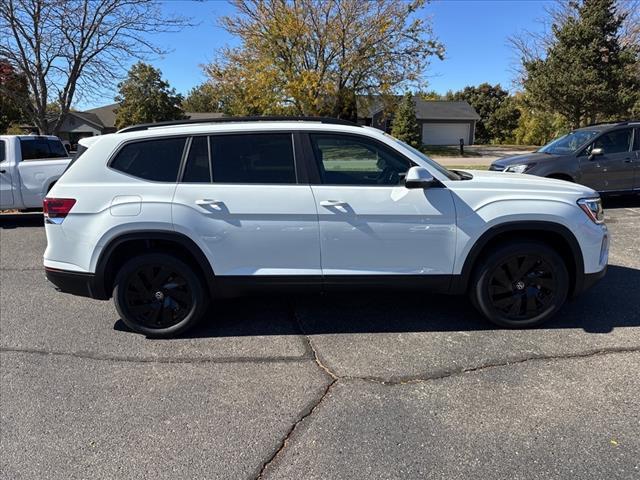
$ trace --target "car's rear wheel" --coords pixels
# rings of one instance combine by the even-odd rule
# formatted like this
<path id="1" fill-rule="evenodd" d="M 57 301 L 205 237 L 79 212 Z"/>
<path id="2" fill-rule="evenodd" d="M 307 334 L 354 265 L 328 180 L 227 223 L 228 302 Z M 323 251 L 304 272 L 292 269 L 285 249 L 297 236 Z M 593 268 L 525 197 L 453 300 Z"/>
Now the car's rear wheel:
<path id="1" fill-rule="evenodd" d="M 183 332 L 192 327 L 200 320 L 206 309 L 207 302 L 203 283 L 197 274 L 187 264 L 172 256 L 160 253 L 151 253 L 135 257 L 123 265 L 116 277 L 113 295 L 116 308 L 124 323 L 134 331 L 153 337 L 171 337 Z"/>
<path id="2" fill-rule="evenodd" d="M 492 322 L 504 327 L 517 328 L 536 326 L 551 318 L 565 302 L 569 291 L 569 277 L 566 266 L 559 254 L 544 243 L 520 241 L 507 245 L 501 245 L 492 251 L 476 270 L 470 292 L 473 305 Z"/>

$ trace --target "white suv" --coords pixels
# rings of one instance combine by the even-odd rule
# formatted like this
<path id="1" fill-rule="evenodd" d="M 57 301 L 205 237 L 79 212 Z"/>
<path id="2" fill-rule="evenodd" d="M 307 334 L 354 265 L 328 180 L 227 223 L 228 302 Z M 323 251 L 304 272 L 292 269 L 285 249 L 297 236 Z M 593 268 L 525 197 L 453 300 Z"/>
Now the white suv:
<path id="1" fill-rule="evenodd" d="M 44 200 L 48 245 L 43 259 L 48 279 L 64 292 L 105 300 L 113 296 L 118 313 L 131 329 L 152 336 L 172 336 L 196 324 L 212 299 L 260 290 L 328 291 L 340 288 L 390 289 L 399 287 L 455 294 L 468 293 L 474 305 L 491 321 L 506 327 L 535 326 L 552 316 L 566 301 L 605 275 L 608 256 L 608 235 L 598 194 L 585 186 L 527 175 L 447 170 L 413 148 L 376 129 L 330 119 L 235 119 L 135 126 L 113 134 L 81 140 L 80 154 Z"/>

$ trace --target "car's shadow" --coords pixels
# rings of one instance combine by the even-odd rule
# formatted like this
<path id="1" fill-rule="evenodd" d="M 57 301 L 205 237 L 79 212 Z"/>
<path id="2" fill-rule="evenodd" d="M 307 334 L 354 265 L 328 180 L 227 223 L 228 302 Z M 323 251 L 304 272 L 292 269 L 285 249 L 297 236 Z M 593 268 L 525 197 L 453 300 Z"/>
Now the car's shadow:
<path id="1" fill-rule="evenodd" d="M 21 227 L 44 227 L 44 220 L 42 212 L 31 212 L 27 213 L 0 213 L 0 229 L 13 229 Z"/>
<path id="2" fill-rule="evenodd" d="M 640 207 L 640 194 L 633 195 L 611 196 L 603 196 L 603 207 L 606 211 L 608 209 L 627 208 L 636 208 Z"/>
<path id="3" fill-rule="evenodd" d="M 429 295 L 412 292 L 387 294 L 377 292 L 344 295 L 251 297 L 217 302 L 201 325 L 181 338 L 288 335 L 311 334 L 439 332 L 501 330 L 483 318 L 464 297 Z M 580 329 L 590 333 L 608 333 L 616 328 L 640 326 L 640 270 L 611 265 L 605 278 L 578 298 L 567 303 L 554 318 L 540 329 Z M 113 327 L 117 330 L 128 330 L 120 319 Z"/>

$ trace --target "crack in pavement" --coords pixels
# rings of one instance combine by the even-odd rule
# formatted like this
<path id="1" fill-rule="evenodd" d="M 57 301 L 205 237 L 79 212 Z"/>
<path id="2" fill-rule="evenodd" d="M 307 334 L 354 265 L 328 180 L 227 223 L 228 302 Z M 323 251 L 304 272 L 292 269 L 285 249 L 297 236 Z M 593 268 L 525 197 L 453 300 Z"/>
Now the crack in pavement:
<path id="1" fill-rule="evenodd" d="M 219 363 L 253 363 L 257 364 L 280 363 L 290 363 L 308 361 L 314 360 L 313 356 L 308 354 L 295 357 L 216 357 L 181 357 L 176 358 L 159 356 L 157 357 L 138 357 L 122 355 L 113 355 L 101 354 L 90 352 L 69 352 L 41 349 L 10 347 L 0 347 L 0 353 L 9 353 L 32 354 L 46 356 L 59 356 L 100 361 L 131 363 L 186 364 Z"/>
<path id="2" fill-rule="evenodd" d="M 262 479 L 266 471 L 270 466 L 282 453 L 288 445 L 290 437 L 292 436 L 299 425 L 312 415 L 329 393 L 331 389 L 339 379 L 333 379 L 328 384 L 319 399 L 306 407 L 299 416 L 290 428 L 280 443 L 279 447 L 276 450 L 263 464 L 255 479 L 258 480 Z"/>
<path id="3" fill-rule="evenodd" d="M 506 367 L 530 362 L 541 361 L 566 360 L 587 358 L 591 357 L 609 355 L 631 353 L 640 353 L 640 346 L 638 347 L 612 347 L 572 353 L 549 355 L 533 355 L 501 362 L 491 362 L 472 367 L 464 367 L 460 369 L 445 371 L 433 375 L 421 376 L 413 376 L 401 378 L 387 378 L 367 376 L 338 376 L 337 380 L 356 381 L 365 381 L 379 384 L 392 386 L 397 385 L 405 385 L 444 379 L 468 373 L 479 372 L 496 368 Z"/>

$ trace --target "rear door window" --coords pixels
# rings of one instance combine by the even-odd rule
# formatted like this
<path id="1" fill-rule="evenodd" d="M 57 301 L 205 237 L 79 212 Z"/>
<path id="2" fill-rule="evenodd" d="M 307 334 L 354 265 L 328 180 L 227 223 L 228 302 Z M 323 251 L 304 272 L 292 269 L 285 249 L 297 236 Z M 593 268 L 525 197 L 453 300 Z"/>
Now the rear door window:
<path id="1" fill-rule="evenodd" d="M 6 151 L 5 142 L 4 140 L 0 140 L 0 162 L 2 162 L 6 160 Z"/>
<path id="2" fill-rule="evenodd" d="M 638 151 L 640 151 L 640 128 L 636 128 L 635 130 L 634 141 L 634 145 L 633 150 Z"/>
<path id="3" fill-rule="evenodd" d="M 206 183 L 211 182 L 211 174 L 208 139 L 206 136 L 194 137 L 191 142 L 183 176 L 181 181 L 187 183 L 202 182 Z"/>
<path id="4" fill-rule="evenodd" d="M 176 137 L 127 143 L 110 163 L 111 168 L 142 179 L 161 182 L 176 182 L 186 140 L 186 137 Z"/>
<path id="5" fill-rule="evenodd" d="M 296 184 L 296 175 L 292 137 L 291 133 L 265 133 L 263 134 L 248 134 L 216 135 L 210 137 L 213 182 L 220 183 L 270 184 Z"/>
<path id="6" fill-rule="evenodd" d="M 61 158 L 68 158 L 68 154 L 62 143 L 58 140 L 37 137 L 35 138 L 20 138 L 21 154 L 22 160 L 26 161 L 31 160 L 56 159 Z"/>

